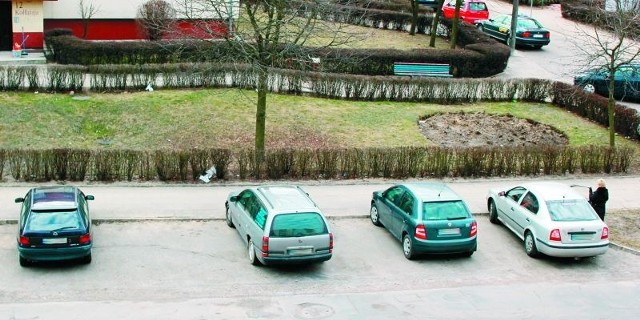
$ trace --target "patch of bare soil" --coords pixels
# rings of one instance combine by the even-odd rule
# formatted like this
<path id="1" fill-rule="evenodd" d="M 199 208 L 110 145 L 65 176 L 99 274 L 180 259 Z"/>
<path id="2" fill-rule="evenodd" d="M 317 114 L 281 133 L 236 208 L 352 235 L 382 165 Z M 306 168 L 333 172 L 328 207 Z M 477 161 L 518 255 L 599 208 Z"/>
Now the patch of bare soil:
<path id="1" fill-rule="evenodd" d="M 568 144 L 568 139 L 565 134 L 550 126 L 527 119 L 518 118 L 510 115 L 496 115 L 481 113 L 445 113 L 431 116 L 419 121 L 419 127 L 423 135 L 429 140 L 443 147 L 450 148 L 462 148 L 486 146 L 522 146 L 545 145 L 563 145 Z"/>
<path id="2" fill-rule="evenodd" d="M 630 210 L 624 210 L 611 212 L 607 212 L 605 216 L 605 221 L 609 227 L 610 237 L 610 241 L 636 250 L 640 251 L 640 209 L 634 209 Z"/>

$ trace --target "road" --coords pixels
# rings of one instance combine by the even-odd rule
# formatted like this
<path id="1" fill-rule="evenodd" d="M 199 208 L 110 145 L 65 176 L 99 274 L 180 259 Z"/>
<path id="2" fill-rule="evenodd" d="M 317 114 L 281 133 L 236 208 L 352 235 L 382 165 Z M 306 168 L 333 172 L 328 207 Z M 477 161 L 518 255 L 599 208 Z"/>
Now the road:
<path id="1" fill-rule="evenodd" d="M 237 233 L 222 221 L 159 221 L 139 223 L 102 223 L 95 228 L 94 260 L 90 265 L 58 264 L 20 268 L 14 242 L 15 225 L 0 226 L 0 310 L 1 319 L 259 319 L 404 319 L 416 317 L 424 319 L 563 319 L 570 318 L 593 319 L 635 319 L 640 309 L 637 300 L 640 294 L 640 256 L 613 249 L 602 256 L 582 260 L 527 257 L 519 240 L 503 227 L 489 223 L 485 215 L 478 219 L 479 249 L 471 258 L 438 256 L 411 261 L 405 259 L 399 242 L 383 229 L 374 226 L 366 219 L 330 219 L 335 238 L 334 258 L 324 263 L 300 268 L 253 267 L 245 256 L 244 245 Z"/>
<path id="2" fill-rule="evenodd" d="M 15 244 L 16 225 L 7 223 L 17 214 L 18 204 L 11 205 L 12 199 L 24 194 L 29 186 L 21 184 L 0 186 L 0 217 L 0 266 L 0 319 L 84 319 L 89 315 L 94 319 L 381 319 L 419 317 L 427 319 L 560 319 L 571 318 L 594 319 L 635 319 L 640 310 L 640 256 L 626 251 L 611 249 L 603 256 L 581 260 L 527 257 L 520 241 L 504 227 L 489 223 L 486 215 L 478 215 L 479 249 L 471 258 L 438 256 L 411 261 L 405 259 L 399 242 L 383 229 L 374 227 L 367 218 L 371 191 L 389 187 L 396 181 L 300 182 L 329 217 L 335 237 L 334 258 L 324 263 L 301 268 L 252 267 L 246 258 L 243 243 L 236 232 L 223 222 L 223 203 L 228 192 L 243 188 L 245 184 L 151 185 L 133 187 L 124 185 L 82 185 L 83 190 L 97 197 L 91 204 L 93 216 L 99 223 L 94 229 L 94 259 L 90 265 L 52 264 L 23 268 L 19 266 Z M 450 180 L 449 185 L 466 199 L 474 212 L 485 213 L 484 196 L 488 188 L 516 184 L 527 178 L 499 179 Z M 607 177 L 611 195 L 610 210 L 640 207 L 637 197 L 640 177 Z M 596 177 L 564 178 L 553 179 L 568 184 L 592 185 Z"/>
<path id="3" fill-rule="evenodd" d="M 497 78 L 538 78 L 573 83 L 573 76 L 585 70 L 587 63 L 583 60 L 585 44 L 594 42 L 586 36 L 593 33 L 593 27 L 562 18 L 560 4 L 556 4 L 542 7 L 519 6 L 519 13 L 530 15 L 536 19 L 551 32 L 551 43 L 541 50 L 523 49 L 516 50 L 510 58 L 506 70 L 502 73 L 495 76 Z M 507 2 L 499 0 L 486 0 L 491 16 L 496 16 L 500 14 L 511 14 L 512 6 Z M 640 111 L 640 103 L 618 102 L 622 104 Z"/>

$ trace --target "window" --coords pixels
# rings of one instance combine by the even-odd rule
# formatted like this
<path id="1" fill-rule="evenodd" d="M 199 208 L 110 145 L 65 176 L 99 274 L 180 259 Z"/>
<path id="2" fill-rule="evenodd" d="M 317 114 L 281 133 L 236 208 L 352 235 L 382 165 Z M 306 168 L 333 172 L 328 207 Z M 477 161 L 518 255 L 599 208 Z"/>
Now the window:
<path id="1" fill-rule="evenodd" d="M 390 202 L 394 203 L 394 204 L 398 205 L 400 199 L 404 191 L 399 187 L 394 187 L 390 189 L 382 196 Z"/>
<path id="2" fill-rule="evenodd" d="M 32 211 L 26 223 L 25 229 L 31 231 L 50 231 L 68 229 L 79 229 L 82 224 L 78 212 L 74 210 L 72 211 Z"/>
<path id="3" fill-rule="evenodd" d="M 471 2 L 469 5 L 469 10 L 472 11 L 486 11 L 487 9 L 486 4 L 481 2 Z"/>
<path id="4" fill-rule="evenodd" d="M 465 204 L 461 201 L 445 201 L 443 202 L 427 202 L 423 203 L 422 218 L 424 220 L 451 220 L 471 218 L 471 214 Z"/>
<path id="5" fill-rule="evenodd" d="M 413 209 L 414 199 L 412 195 L 410 193 L 406 192 L 399 206 L 401 210 L 408 214 L 408 215 L 412 215 Z"/>
<path id="6" fill-rule="evenodd" d="M 521 187 L 517 187 L 507 191 L 506 196 L 507 197 L 516 202 L 518 202 L 523 194 L 526 192 L 526 189 L 525 189 Z"/>
<path id="7" fill-rule="evenodd" d="M 273 219 L 271 226 L 270 236 L 277 237 L 297 237 L 319 235 L 328 233 L 325 223 L 320 214 L 313 212 L 309 213 L 302 213 L 280 214 L 276 215 Z"/>
<path id="8" fill-rule="evenodd" d="M 546 204 L 552 221 L 590 221 L 596 220 L 600 219 L 586 200 L 558 200 L 556 201 L 547 201 Z"/>
<path id="9" fill-rule="evenodd" d="M 520 205 L 533 213 L 537 213 L 539 209 L 539 203 L 536 196 L 534 195 L 530 192 L 528 192 L 523 198 L 521 202 L 520 201 Z"/>

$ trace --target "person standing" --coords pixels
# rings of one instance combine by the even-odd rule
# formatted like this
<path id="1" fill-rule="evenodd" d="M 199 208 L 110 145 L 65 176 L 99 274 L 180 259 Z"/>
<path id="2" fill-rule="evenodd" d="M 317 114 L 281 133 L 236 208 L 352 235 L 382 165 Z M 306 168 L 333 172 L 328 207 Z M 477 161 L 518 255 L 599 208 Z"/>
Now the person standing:
<path id="1" fill-rule="evenodd" d="M 589 202 L 598 215 L 602 221 L 604 221 L 605 215 L 605 205 L 609 197 L 605 182 L 603 179 L 598 179 L 596 182 L 597 188 L 594 192 L 590 186 L 589 189 Z"/>

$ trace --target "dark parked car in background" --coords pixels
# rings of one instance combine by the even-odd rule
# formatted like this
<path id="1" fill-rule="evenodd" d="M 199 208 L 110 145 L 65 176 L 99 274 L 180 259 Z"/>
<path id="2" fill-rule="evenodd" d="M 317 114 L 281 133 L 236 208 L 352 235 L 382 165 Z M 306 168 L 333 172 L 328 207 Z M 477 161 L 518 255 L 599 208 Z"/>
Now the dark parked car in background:
<path id="1" fill-rule="evenodd" d="M 408 259 L 412 259 L 421 254 L 452 254 L 457 253 L 466 256 L 471 256 L 477 249 L 477 224 L 468 207 L 461 197 L 446 185 L 441 183 L 407 183 L 393 186 L 383 191 L 377 191 L 373 193 L 370 210 L 370 219 L 375 226 L 383 226 L 396 238 L 401 241 L 404 255 Z"/>
<path id="2" fill-rule="evenodd" d="M 619 67 L 614 74 L 614 98 L 619 100 L 630 101 L 640 101 L 640 64 L 627 64 Z M 592 93 L 596 93 L 603 96 L 608 97 L 609 93 L 609 88 L 610 72 L 605 68 L 596 68 L 574 77 L 574 84 L 581 87 L 586 91 Z"/>
<path id="3" fill-rule="evenodd" d="M 516 31 L 516 46 L 529 46 L 538 49 L 550 43 L 550 32 L 546 29 L 535 19 L 524 15 L 518 15 Z M 502 15 L 495 18 L 477 21 L 476 25 L 479 30 L 496 39 L 507 44 L 510 36 L 512 16 L 510 15 Z"/>
<path id="4" fill-rule="evenodd" d="M 39 187 L 30 189 L 24 198 L 16 198 L 14 202 L 22 204 L 19 221 L 19 231 L 17 239 L 20 265 L 27 266 L 32 262 L 45 261 L 80 259 L 85 263 L 91 263 L 92 236 L 91 231 L 91 220 L 87 201 L 95 198 L 91 195 L 85 195 L 78 187 L 68 186 L 55 186 L 51 187 Z"/>
<path id="5" fill-rule="evenodd" d="M 435 10 L 440 9 L 440 1 L 438 0 L 417 0 L 418 4 L 432 9 Z"/>

